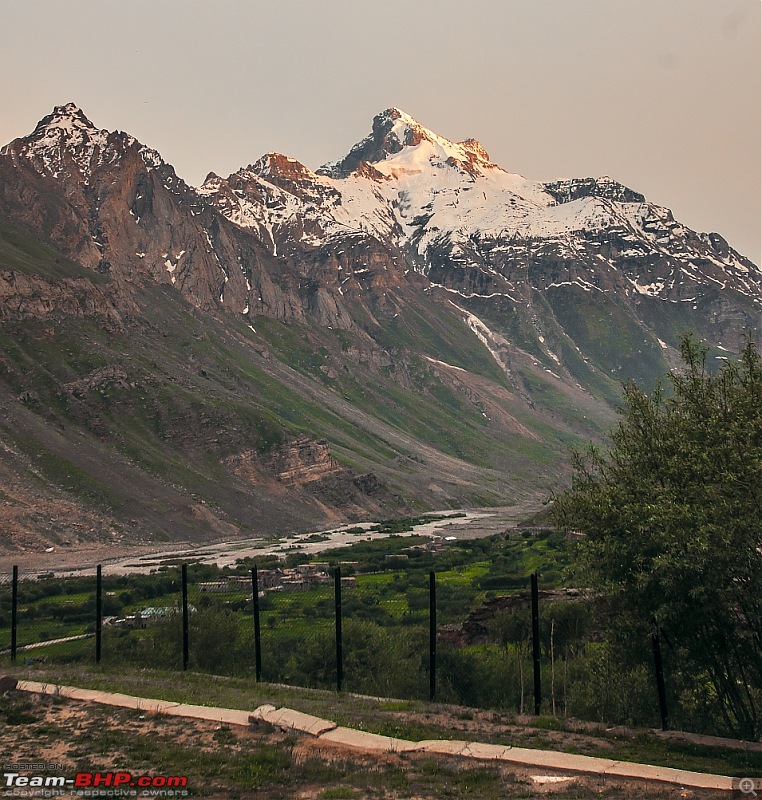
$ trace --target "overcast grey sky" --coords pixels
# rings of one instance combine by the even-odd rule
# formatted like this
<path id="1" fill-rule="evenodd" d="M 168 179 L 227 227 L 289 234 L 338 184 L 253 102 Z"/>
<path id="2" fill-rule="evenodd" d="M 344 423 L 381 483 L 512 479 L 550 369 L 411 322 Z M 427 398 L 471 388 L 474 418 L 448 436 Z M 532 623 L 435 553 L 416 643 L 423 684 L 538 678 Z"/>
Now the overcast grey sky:
<path id="1" fill-rule="evenodd" d="M 126 130 L 161 153 L 187 182 L 197 186 L 210 170 L 225 175 L 275 149 L 314 167 L 341 156 L 370 130 L 372 116 L 390 105 L 398 106 L 438 133 L 454 140 L 477 137 L 500 166 L 536 180 L 608 174 L 674 211 L 677 218 L 695 229 L 720 232 L 739 250 L 760 264 L 760 1 L 750 0 L 386 0 L 382 3 L 363 0 L 45 0 L 2 0 L 0 143 L 28 133 L 53 106 L 74 100 L 98 127 Z"/>

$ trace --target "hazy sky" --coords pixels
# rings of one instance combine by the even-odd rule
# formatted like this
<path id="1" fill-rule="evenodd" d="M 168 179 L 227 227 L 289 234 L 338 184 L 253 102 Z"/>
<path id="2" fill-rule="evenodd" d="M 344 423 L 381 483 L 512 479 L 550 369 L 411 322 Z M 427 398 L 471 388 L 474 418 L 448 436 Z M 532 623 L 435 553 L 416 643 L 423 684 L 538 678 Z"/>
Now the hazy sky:
<path id="1" fill-rule="evenodd" d="M 25 0 L 2 0 L 0 143 L 28 133 L 53 106 L 74 100 L 98 127 L 126 130 L 161 153 L 187 182 L 197 186 L 210 170 L 225 176 L 270 150 L 285 152 L 313 168 L 341 156 L 370 130 L 372 117 L 387 106 L 396 105 L 450 140 L 477 137 L 500 166 L 538 180 L 608 174 L 674 211 L 677 219 L 698 230 L 720 232 L 739 250 L 760 264 L 760 0 L 745 0 L 291 0 Z"/>

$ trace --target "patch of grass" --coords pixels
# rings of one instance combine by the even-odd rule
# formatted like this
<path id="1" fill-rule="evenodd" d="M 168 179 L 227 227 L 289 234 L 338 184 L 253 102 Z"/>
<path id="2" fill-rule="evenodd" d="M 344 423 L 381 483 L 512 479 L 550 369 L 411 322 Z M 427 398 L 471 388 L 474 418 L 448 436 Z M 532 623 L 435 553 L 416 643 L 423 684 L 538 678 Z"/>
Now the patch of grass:
<path id="1" fill-rule="evenodd" d="M 46 480 L 79 498 L 103 508 L 118 511 L 124 502 L 111 486 L 94 475 L 78 466 L 74 462 L 47 448 L 33 438 L 16 438 L 16 444 L 29 455 L 35 468 L 43 475 Z"/>
<path id="2" fill-rule="evenodd" d="M 233 784 L 243 789 L 259 789 L 266 785 L 273 784 L 285 784 L 291 782 L 292 760 L 289 753 L 273 748 L 262 747 L 252 753 L 236 753 L 232 758 L 230 773 L 230 778 Z"/>
<path id="3" fill-rule="evenodd" d="M 38 713 L 33 713 L 34 707 L 32 703 L 25 698 L 9 698 L 5 697 L 0 699 L 0 717 L 8 726 L 23 726 L 35 723 L 39 720 Z"/>
<path id="4" fill-rule="evenodd" d="M 48 279 L 75 278 L 85 278 L 96 284 L 108 283 L 109 278 L 86 268 L 64 256 L 52 247 L 42 242 L 37 235 L 28 233 L 22 228 L 0 219 L 0 264 L 3 268 L 16 270 L 26 274 L 39 275 Z"/>
<path id="5" fill-rule="evenodd" d="M 490 379 L 502 386 L 505 382 L 505 376 L 473 332 L 456 314 L 444 313 L 442 307 L 421 296 L 418 301 L 430 312 L 424 316 L 408 306 L 385 324 L 382 330 L 373 332 L 377 340 L 387 347 L 397 349 L 402 344 L 417 354 L 424 354 Z"/>
<path id="6" fill-rule="evenodd" d="M 401 700 L 399 701 L 382 701 L 380 706 L 381 710 L 393 712 L 410 711 L 414 706 L 414 702 L 407 700 Z"/>
<path id="7" fill-rule="evenodd" d="M 572 338 L 593 360 L 603 373 L 617 381 L 636 380 L 641 387 L 652 386 L 654 376 L 663 374 L 667 367 L 659 344 L 654 338 L 645 334 L 641 324 L 622 306 L 599 295 L 595 297 L 577 287 L 564 286 L 547 293 L 547 299 L 557 319 Z"/>
<path id="8" fill-rule="evenodd" d="M 464 794 L 469 793 L 478 792 L 482 793 L 491 790 L 501 783 L 501 776 L 496 770 L 483 767 L 464 769 L 456 773 L 452 778 L 453 784 L 462 790 Z"/>
<path id="9" fill-rule="evenodd" d="M 534 719 L 531 723 L 531 727 L 547 730 L 559 731 L 564 729 L 564 723 L 562 718 L 554 717 L 541 716 Z"/>
<path id="10" fill-rule="evenodd" d="M 333 787 L 322 790 L 318 796 L 322 800 L 353 800 L 362 796 L 358 791 L 349 787 Z"/>

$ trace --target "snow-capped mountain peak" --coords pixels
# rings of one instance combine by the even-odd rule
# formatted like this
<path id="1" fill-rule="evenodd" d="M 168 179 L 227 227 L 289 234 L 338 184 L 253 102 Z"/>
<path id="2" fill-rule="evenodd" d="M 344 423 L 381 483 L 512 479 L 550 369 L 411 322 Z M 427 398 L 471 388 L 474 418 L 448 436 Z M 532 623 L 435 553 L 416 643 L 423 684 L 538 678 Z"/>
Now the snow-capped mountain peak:
<path id="1" fill-rule="evenodd" d="M 37 136 L 45 132 L 49 133 L 56 131 L 69 135 L 73 140 L 86 134 L 90 135 L 108 132 L 98 130 L 75 103 L 71 102 L 63 105 L 55 106 L 52 113 L 43 118 L 37 125 L 32 135 Z"/>
<path id="2" fill-rule="evenodd" d="M 358 171 L 362 171 L 367 164 L 372 164 L 383 174 L 390 174 L 386 162 L 390 168 L 410 162 L 409 169 L 416 170 L 415 162 L 425 162 L 446 164 L 472 174 L 479 174 L 486 169 L 498 168 L 478 141 L 471 138 L 457 144 L 425 127 L 408 114 L 395 107 L 390 107 L 374 117 L 371 133 L 352 147 L 346 158 L 324 165 L 317 172 L 335 178 L 344 178 Z"/>
<path id="3" fill-rule="evenodd" d="M 73 102 L 54 107 L 52 113 L 43 118 L 18 150 L 18 154 L 26 158 L 38 172 L 56 177 L 66 170 L 67 162 L 72 163 L 80 173 L 89 174 L 93 157 L 101 157 L 107 148 L 109 132 L 97 128 Z"/>
<path id="4" fill-rule="evenodd" d="M 397 152 L 405 146 L 417 146 L 422 140 L 433 141 L 440 138 L 431 131 L 425 128 L 412 117 L 396 107 L 391 107 L 382 112 L 375 117 L 373 123 L 373 133 L 381 132 L 384 143 L 388 145 L 390 153 Z"/>
<path id="5" fill-rule="evenodd" d="M 293 180 L 317 180 L 316 173 L 294 158 L 275 152 L 268 152 L 254 163 L 249 169 L 257 175 L 263 178 L 283 178 Z"/>
<path id="6" fill-rule="evenodd" d="M 643 195 L 609 177 L 565 179 L 549 183 L 528 180 L 493 163 L 484 147 L 474 138 L 457 143 L 438 135 L 398 108 L 392 106 L 374 117 L 372 131 L 341 160 L 313 172 L 295 159 L 272 152 L 226 180 L 207 181 L 201 191 L 232 223 L 260 232 L 264 244 L 280 252 L 296 240 L 304 247 L 319 247 L 346 237 L 369 236 L 407 254 L 414 269 L 427 275 L 431 281 L 467 299 L 501 297 L 517 302 L 525 291 L 545 292 L 568 286 L 589 294 L 612 291 L 624 296 L 647 296 L 674 303 L 690 302 L 709 286 L 730 287 L 759 305 L 760 270 L 731 249 L 699 236 L 675 221 L 669 210 L 647 202 Z"/>
<path id="7" fill-rule="evenodd" d="M 104 165 L 112 165 L 118 162 L 128 148 L 135 148 L 148 169 L 157 168 L 165 163 L 158 152 L 143 145 L 132 136 L 117 131 L 113 132 L 98 128 L 74 102 L 53 107 L 53 111 L 41 120 L 29 136 L 17 139 L 2 148 L 2 154 L 11 156 L 15 163 L 22 161 L 31 165 L 37 173 L 59 179 L 72 172 L 89 180 L 93 170 Z"/>

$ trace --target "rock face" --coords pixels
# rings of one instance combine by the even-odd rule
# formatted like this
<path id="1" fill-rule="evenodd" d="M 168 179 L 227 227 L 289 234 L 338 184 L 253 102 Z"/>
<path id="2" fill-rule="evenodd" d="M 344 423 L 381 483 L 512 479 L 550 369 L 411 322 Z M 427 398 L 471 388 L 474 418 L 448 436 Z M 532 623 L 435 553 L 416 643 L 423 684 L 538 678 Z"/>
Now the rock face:
<path id="1" fill-rule="evenodd" d="M 279 481 L 288 485 L 309 483 L 342 470 L 336 461 L 332 458 L 328 442 L 324 440 L 314 441 L 305 436 L 301 436 L 284 445 L 269 458 L 268 465 L 275 473 Z"/>
<path id="2" fill-rule="evenodd" d="M 383 502 L 391 500 L 401 506 L 401 499 L 391 497 L 388 491 L 373 473 L 358 475 L 340 465 L 331 455 L 329 442 L 325 440 L 316 440 L 302 434 L 289 440 L 265 455 L 249 449 L 226 459 L 225 464 L 233 473 L 253 486 L 265 487 L 272 492 L 300 492 L 328 507 L 336 507 L 361 513 L 364 508 L 373 507 L 375 501 Z"/>
<path id="3" fill-rule="evenodd" d="M 30 319 L 44 320 L 64 316 L 71 316 L 79 318 L 93 317 L 111 325 L 119 327 L 123 325 L 123 313 L 119 310 L 131 306 L 126 299 L 116 297 L 114 292 L 94 285 L 85 278 L 53 281 L 11 270 L 0 270 L 0 321 Z"/>

